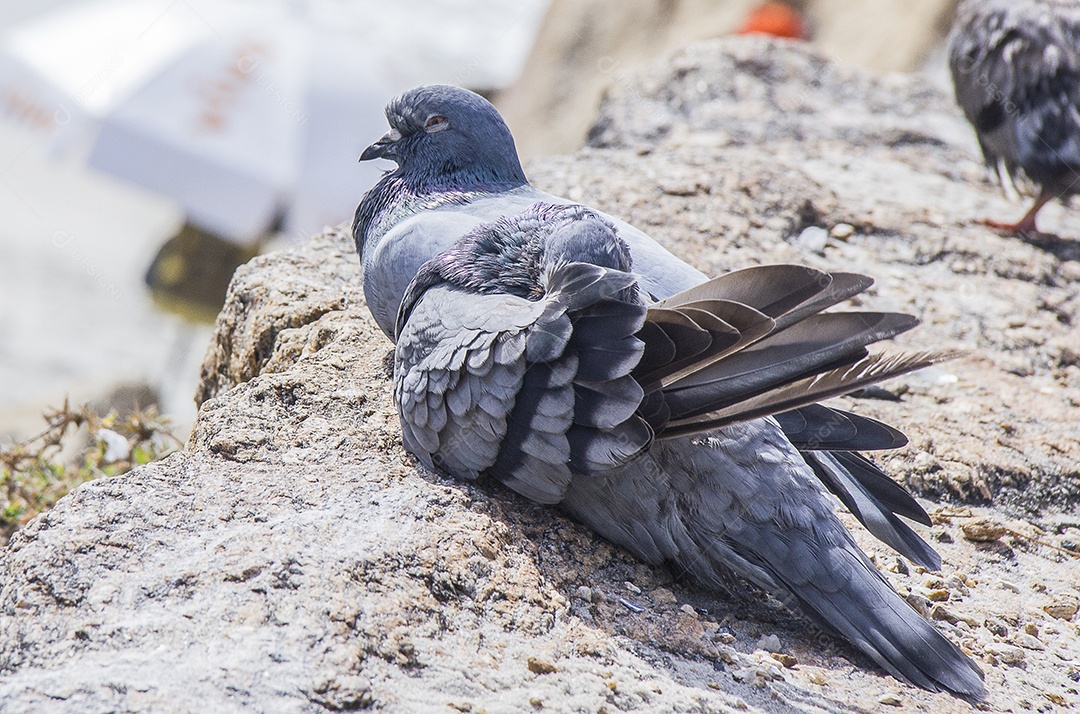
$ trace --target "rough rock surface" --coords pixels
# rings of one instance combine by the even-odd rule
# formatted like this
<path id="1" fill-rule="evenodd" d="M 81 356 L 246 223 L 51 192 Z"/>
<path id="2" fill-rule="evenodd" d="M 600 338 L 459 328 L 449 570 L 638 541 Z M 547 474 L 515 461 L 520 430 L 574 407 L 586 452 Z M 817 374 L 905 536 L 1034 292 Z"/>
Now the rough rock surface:
<path id="1" fill-rule="evenodd" d="M 612 86 L 633 86 L 637 69 L 660 54 L 696 42 L 725 36 L 736 30 L 759 0 L 552 0 L 520 78 L 497 99 L 518 141 L 519 148 L 527 158 L 571 151 L 580 148 L 603 91 Z M 833 59 L 852 66 L 875 71 L 909 71 L 924 67 L 936 51 L 941 75 L 946 75 L 942 46 L 959 0 L 858 0 L 786 0 L 802 11 L 812 29 L 812 45 Z"/>
<path id="2" fill-rule="evenodd" d="M 185 452 L 126 475 L 85 484 L 14 537 L 0 558 L 0 709 L 13 712 L 218 711 L 312 712 L 369 709 L 392 711 L 971 711 L 965 702 L 898 684 L 854 651 L 756 594 L 731 598 L 673 580 L 666 570 L 642 565 L 568 520 L 492 485 L 461 485 L 422 470 L 402 451 L 390 385 L 388 343 L 366 313 L 350 238 L 333 230 L 290 252 L 259 258 L 238 272 L 204 363 L 199 417 Z M 909 347 L 964 348 L 966 357 L 886 386 L 900 401 L 845 399 L 848 407 L 904 427 L 913 445 L 882 458 L 892 472 L 929 498 L 936 526 L 923 530 L 943 553 L 944 572 L 932 575 L 905 564 L 861 531 L 856 535 L 897 587 L 979 661 L 987 673 L 989 711 L 1049 710 L 1077 703 L 1080 651 L 1076 606 L 1080 578 L 1077 462 L 1080 458 L 1079 248 L 1069 236 L 1033 245 L 995 235 L 971 220 L 1020 212 L 984 180 L 967 129 L 947 98 L 912 79 L 882 79 L 834 68 L 805 50 L 744 41 L 698 45 L 655 64 L 606 101 L 589 150 L 531 164 L 533 183 L 615 212 L 644 228 L 709 273 L 761 262 L 792 261 L 867 272 L 880 280 L 863 304 L 918 312 L 926 323 L 900 340 Z M 1054 207 L 1044 224 L 1062 235 L 1080 237 L 1080 217 Z"/>

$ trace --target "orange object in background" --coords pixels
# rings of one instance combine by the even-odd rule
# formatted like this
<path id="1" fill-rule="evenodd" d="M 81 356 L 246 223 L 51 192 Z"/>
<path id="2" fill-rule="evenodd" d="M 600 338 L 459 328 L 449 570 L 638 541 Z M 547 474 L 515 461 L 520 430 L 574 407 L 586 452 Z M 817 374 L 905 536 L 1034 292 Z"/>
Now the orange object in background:
<path id="1" fill-rule="evenodd" d="M 736 30 L 736 34 L 764 34 L 784 38 L 806 40 L 809 36 L 806 24 L 801 14 L 786 4 L 775 2 L 768 2 L 760 5 L 751 12 L 740 27 Z"/>

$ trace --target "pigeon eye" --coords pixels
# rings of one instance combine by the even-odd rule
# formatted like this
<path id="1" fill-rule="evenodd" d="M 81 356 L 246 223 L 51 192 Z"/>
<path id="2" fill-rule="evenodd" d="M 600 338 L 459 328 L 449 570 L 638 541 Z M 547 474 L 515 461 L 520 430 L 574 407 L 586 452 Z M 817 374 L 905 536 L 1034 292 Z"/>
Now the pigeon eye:
<path id="1" fill-rule="evenodd" d="M 437 115 L 433 115 L 428 117 L 424 125 L 425 131 L 429 132 L 438 131 L 449 127 L 448 121 L 445 116 Z"/>

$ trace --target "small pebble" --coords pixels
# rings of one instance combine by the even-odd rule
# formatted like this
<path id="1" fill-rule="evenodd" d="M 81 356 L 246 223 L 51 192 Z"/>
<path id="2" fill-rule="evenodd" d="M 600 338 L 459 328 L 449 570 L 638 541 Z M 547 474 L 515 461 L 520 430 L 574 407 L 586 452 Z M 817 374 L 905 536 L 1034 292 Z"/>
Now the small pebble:
<path id="1" fill-rule="evenodd" d="M 675 595 L 670 589 L 660 587 L 655 589 L 651 592 L 651 596 L 654 602 L 663 605 L 674 605 L 677 603 L 677 599 Z"/>
<path id="2" fill-rule="evenodd" d="M 1056 619 L 1071 620 L 1080 608 L 1080 603 L 1076 597 L 1069 595 L 1059 595 L 1053 599 L 1051 603 L 1042 607 L 1045 612 Z"/>
<path id="3" fill-rule="evenodd" d="M 536 657 L 529 657 L 527 661 L 527 666 L 530 671 L 536 674 L 548 674 L 558 672 L 557 668 L 551 663 Z"/>
<path id="4" fill-rule="evenodd" d="M 793 668 L 798 662 L 797 658 L 789 654 L 783 653 L 777 653 L 771 653 L 771 657 L 778 662 L 785 668 Z"/>
<path id="5" fill-rule="evenodd" d="M 678 609 L 683 613 L 695 619 L 699 619 L 700 615 L 690 604 L 684 604 Z"/>
<path id="6" fill-rule="evenodd" d="M 918 612 L 925 617 L 930 615 L 930 610 L 929 601 L 920 595 L 912 593 L 905 597 L 906 601 Z"/>
<path id="7" fill-rule="evenodd" d="M 887 693 L 878 699 L 878 703 L 889 706 L 900 706 L 903 702 L 902 698 L 895 694 L 891 693 Z"/>
<path id="8" fill-rule="evenodd" d="M 636 595 L 641 594 L 642 590 L 637 586 L 629 581 L 624 582 L 624 587 L 630 592 Z"/>
<path id="9" fill-rule="evenodd" d="M 1026 653 L 1020 648 L 1013 645 L 1002 643 L 992 643 L 987 645 L 984 649 L 986 653 L 991 655 L 1004 664 L 1014 665 L 1024 661 L 1026 657 Z"/>
<path id="10" fill-rule="evenodd" d="M 579 586 L 576 591 L 576 597 L 587 602 L 591 602 L 593 594 L 591 588 L 584 586 Z"/>
<path id="11" fill-rule="evenodd" d="M 1013 639 L 1016 644 L 1029 650 L 1042 651 L 1046 649 L 1045 645 L 1036 637 L 1026 632 L 1022 633 L 1018 633 Z"/>
<path id="12" fill-rule="evenodd" d="M 943 589 L 938 589 L 928 592 L 926 596 L 930 601 L 939 602 L 949 601 L 950 593 L 948 589 L 941 588 Z"/>
<path id="13" fill-rule="evenodd" d="M 785 678 L 780 668 L 774 665 L 768 665 L 770 666 L 760 667 L 758 671 L 759 671 L 762 677 L 774 681 L 785 681 Z"/>
<path id="14" fill-rule="evenodd" d="M 736 638 L 733 634 L 726 632 L 722 632 L 717 635 L 715 639 L 723 644 L 731 644 L 735 642 Z"/>
<path id="15" fill-rule="evenodd" d="M 817 670 L 810 672 L 807 676 L 808 680 L 812 683 L 821 686 L 826 683 L 826 678 L 823 672 Z"/>
<path id="16" fill-rule="evenodd" d="M 984 627 L 995 635 L 1004 638 L 1008 636 L 1009 632 L 1008 626 L 1001 622 L 996 620 L 986 619 L 984 622 Z"/>
<path id="17" fill-rule="evenodd" d="M 983 517 L 970 520 L 962 524 L 961 529 L 965 538 L 970 541 L 977 542 L 992 542 L 997 540 L 1006 534 L 1007 528 L 1002 524 L 992 519 Z"/>
<path id="18" fill-rule="evenodd" d="M 961 595 L 967 595 L 971 593 L 967 581 L 960 575 L 963 575 L 958 573 L 949 577 L 945 582 L 944 587 L 956 591 Z"/>
<path id="19" fill-rule="evenodd" d="M 920 471 L 927 472 L 940 469 L 937 459 L 933 455 L 926 451 L 919 451 L 915 456 L 913 460 L 913 464 L 916 469 Z"/>
<path id="20" fill-rule="evenodd" d="M 930 617 L 935 620 L 947 622 L 954 625 L 958 622 L 963 621 L 967 623 L 970 627 L 977 627 L 978 623 L 972 619 L 958 615 L 939 603 L 934 605 L 930 611 Z"/>
<path id="21" fill-rule="evenodd" d="M 828 239 L 828 234 L 823 228 L 815 226 L 811 226 L 804 229 L 795 240 L 796 244 L 807 251 L 819 254 L 824 254 L 824 250 Z"/>
<path id="22" fill-rule="evenodd" d="M 781 650 L 781 644 L 779 638 L 774 634 L 770 634 L 762 637 L 757 643 L 756 648 L 772 653 L 779 653 Z"/>
<path id="23" fill-rule="evenodd" d="M 906 562 L 901 557 L 896 557 L 894 563 L 888 568 L 891 572 L 899 574 L 908 575 L 909 573 L 909 569 Z"/>
<path id="24" fill-rule="evenodd" d="M 855 230 L 851 224 L 845 223 L 838 223 L 831 229 L 830 234 L 833 238 L 840 240 L 845 240 L 854 234 Z"/>

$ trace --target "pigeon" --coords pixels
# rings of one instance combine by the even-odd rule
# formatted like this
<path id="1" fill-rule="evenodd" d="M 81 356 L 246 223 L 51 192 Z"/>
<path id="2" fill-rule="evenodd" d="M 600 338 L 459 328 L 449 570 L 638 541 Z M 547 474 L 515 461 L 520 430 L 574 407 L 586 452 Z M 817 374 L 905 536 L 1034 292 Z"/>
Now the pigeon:
<path id="1" fill-rule="evenodd" d="M 987 166 L 1003 182 L 1032 184 L 1039 190 L 1030 210 L 1016 223 L 981 221 L 987 225 L 1016 235 L 1037 235 L 1036 216 L 1043 206 L 1053 198 L 1066 199 L 1080 191 L 1080 3 L 1075 0 L 966 0 L 960 5 L 948 42 L 949 63 L 957 101 L 974 128 Z"/>
<path id="2" fill-rule="evenodd" d="M 981 670 L 891 588 L 834 513 L 834 495 L 876 536 L 914 562 L 936 571 L 942 560 L 900 517 L 929 525 L 929 517 L 916 500 L 858 451 L 900 447 L 906 438 L 891 426 L 816 402 L 936 361 L 942 355 L 871 352 L 867 346 L 912 328 L 918 320 L 896 313 L 826 311 L 871 286 L 869 277 L 793 265 L 751 266 L 710 280 L 625 221 L 531 187 L 520 166 L 511 134 L 494 107 L 476 93 L 450 86 L 424 86 L 405 93 L 386 106 L 390 131 L 364 151 L 360 159 L 389 158 L 397 164 L 362 198 L 353 225 L 367 304 L 375 320 L 394 343 L 394 390 L 405 448 L 427 467 L 463 480 L 491 479 L 541 504 L 550 504 L 651 564 L 667 564 L 709 587 L 736 594 L 748 583 L 775 595 L 826 630 L 844 636 L 890 674 L 924 688 L 979 699 L 984 693 Z"/>

